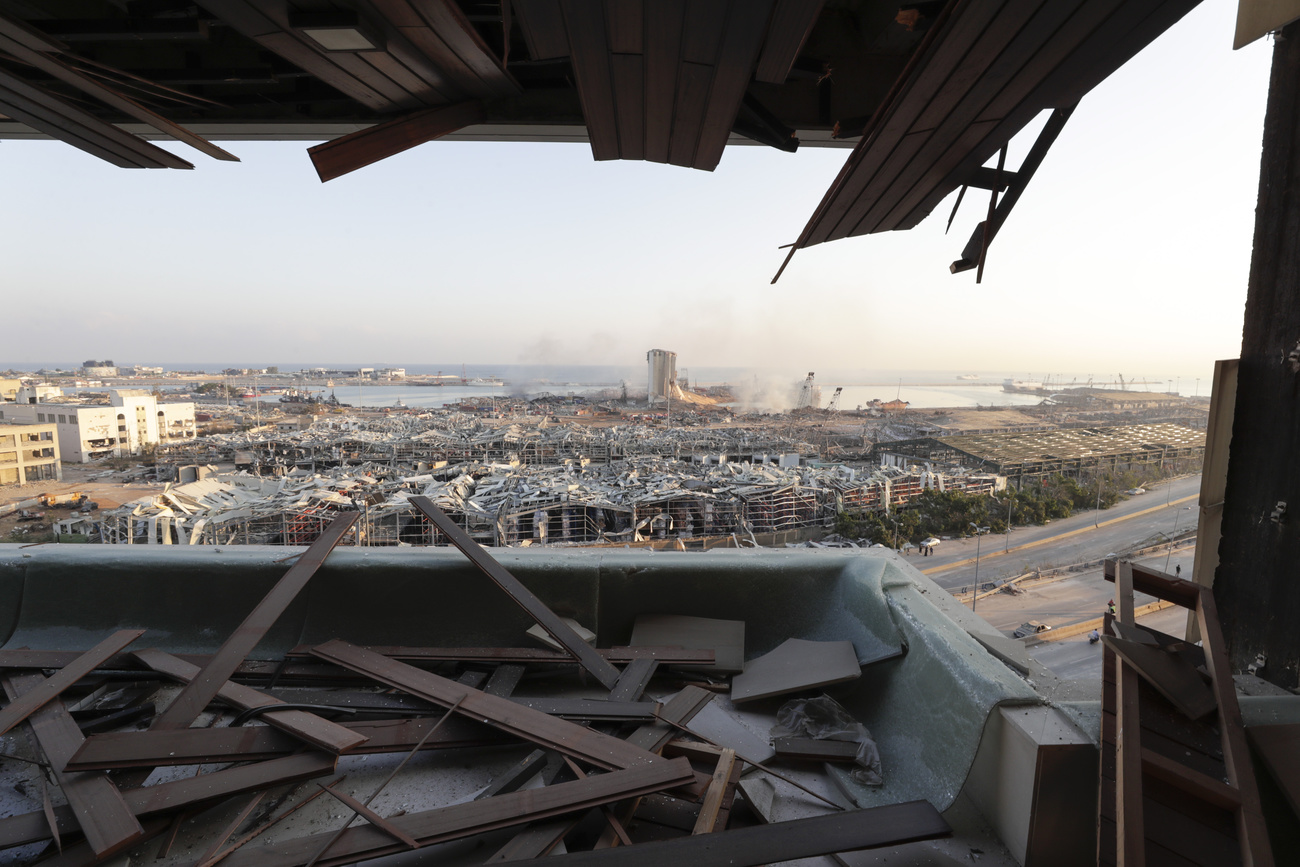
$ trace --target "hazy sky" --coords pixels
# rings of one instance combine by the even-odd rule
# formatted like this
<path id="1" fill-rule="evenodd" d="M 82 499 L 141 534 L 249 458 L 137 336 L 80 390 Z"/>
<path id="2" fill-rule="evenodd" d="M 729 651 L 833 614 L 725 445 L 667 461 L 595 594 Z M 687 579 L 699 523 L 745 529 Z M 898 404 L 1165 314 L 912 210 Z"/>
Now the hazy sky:
<path id="1" fill-rule="evenodd" d="M 1208 376 L 1213 360 L 1239 354 L 1271 41 L 1231 52 L 1234 0 L 1209 0 L 1084 99 L 992 247 L 983 285 L 947 271 L 987 206 L 986 194 L 971 190 L 949 236 L 942 235 L 951 199 L 916 230 L 829 243 L 800 252 L 776 287 L 768 282 L 849 151 L 807 148 L 793 155 L 758 147 L 729 148 L 715 173 L 637 162 L 593 162 L 587 145 L 431 143 L 322 186 L 300 143 L 230 143 L 242 164 L 217 163 L 179 144 L 166 145 L 197 164 L 193 172 L 120 170 L 58 142 L 0 142 L 0 231 L 5 297 L 24 297 L 23 314 L 8 316 L 0 347 L 0 366 L 21 360 L 254 361 L 369 363 L 641 363 L 648 347 L 675 349 L 683 366 L 945 369 L 1018 373 L 1080 372 Z M 1024 136 L 1013 144 L 1008 166 L 1015 167 L 1029 144 Z"/>

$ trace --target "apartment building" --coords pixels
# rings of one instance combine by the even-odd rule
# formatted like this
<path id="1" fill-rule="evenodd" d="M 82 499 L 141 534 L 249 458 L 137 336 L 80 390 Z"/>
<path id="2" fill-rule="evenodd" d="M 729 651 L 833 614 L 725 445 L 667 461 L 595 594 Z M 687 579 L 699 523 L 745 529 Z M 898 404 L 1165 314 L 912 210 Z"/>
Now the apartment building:
<path id="1" fill-rule="evenodd" d="M 61 480 L 62 476 L 56 424 L 0 424 L 0 485 L 23 484 L 44 480 Z"/>
<path id="2" fill-rule="evenodd" d="M 52 424 L 56 426 L 59 451 L 63 460 L 85 463 L 100 457 L 139 454 L 149 446 L 171 443 L 195 437 L 196 431 L 193 402 L 161 403 L 149 391 L 142 389 L 116 389 L 83 398 L 50 393 L 49 387 L 25 387 L 19 391 L 17 402 L 0 404 L 0 423 Z"/>

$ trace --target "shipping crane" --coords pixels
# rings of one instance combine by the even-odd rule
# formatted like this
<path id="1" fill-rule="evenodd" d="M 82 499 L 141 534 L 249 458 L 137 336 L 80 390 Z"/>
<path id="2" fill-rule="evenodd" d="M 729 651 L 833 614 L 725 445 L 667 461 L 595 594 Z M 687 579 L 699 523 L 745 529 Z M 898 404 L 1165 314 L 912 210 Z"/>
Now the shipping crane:
<path id="1" fill-rule="evenodd" d="M 828 404 L 827 409 L 828 412 L 838 412 L 840 399 L 843 387 L 836 387 L 836 388 L 831 399 Z"/>

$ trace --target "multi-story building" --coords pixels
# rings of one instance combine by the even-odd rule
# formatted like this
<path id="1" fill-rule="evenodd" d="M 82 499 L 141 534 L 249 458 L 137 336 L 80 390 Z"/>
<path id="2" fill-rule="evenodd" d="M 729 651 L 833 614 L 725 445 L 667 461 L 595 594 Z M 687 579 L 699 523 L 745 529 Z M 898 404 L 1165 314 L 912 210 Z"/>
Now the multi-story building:
<path id="1" fill-rule="evenodd" d="M 14 404 L 0 404 L 0 422 L 26 424 L 56 424 L 59 451 L 63 460 L 85 463 L 100 457 L 139 454 L 149 446 L 178 442 L 196 436 L 194 406 L 193 402 L 161 403 L 148 391 L 141 389 L 114 389 L 104 394 L 79 398 L 52 394 L 43 387 L 23 387 Z"/>
<path id="2" fill-rule="evenodd" d="M 56 426 L 52 424 L 36 424 L 28 425 L 0 423 L 0 485 L 23 484 L 41 480 L 61 480 L 62 476 Z"/>

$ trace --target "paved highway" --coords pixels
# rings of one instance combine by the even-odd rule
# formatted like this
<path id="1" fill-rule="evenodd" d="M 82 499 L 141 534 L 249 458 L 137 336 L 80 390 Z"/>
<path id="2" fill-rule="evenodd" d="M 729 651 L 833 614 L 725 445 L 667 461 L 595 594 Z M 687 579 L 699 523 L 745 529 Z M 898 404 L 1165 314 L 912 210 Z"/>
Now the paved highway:
<path id="1" fill-rule="evenodd" d="M 1107 510 L 1091 510 L 1040 526 L 1014 528 L 1010 534 L 986 535 L 979 539 L 979 581 L 983 583 L 1032 571 L 1087 561 L 1161 542 L 1196 528 L 1198 515 L 1196 500 L 1200 486 L 1200 474 L 1150 488 L 1145 494 L 1129 497 Z M 974 584 L 977 544 L 974 538 L 941 542 L 932 556 L 924 557 L 915 553 L 906 555 L 907 559 L 945 588 L 956 591 Z"/>

